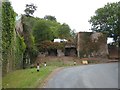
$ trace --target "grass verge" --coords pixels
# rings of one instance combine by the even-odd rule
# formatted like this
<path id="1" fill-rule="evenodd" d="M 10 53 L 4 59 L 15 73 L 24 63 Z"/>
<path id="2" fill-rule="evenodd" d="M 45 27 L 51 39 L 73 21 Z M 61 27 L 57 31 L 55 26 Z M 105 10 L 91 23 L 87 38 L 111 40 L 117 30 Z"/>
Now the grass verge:
<path id="1" fill-rule="evenodd" d="M 5 88 L 34 88 L 42 86 L 44 82 L 43 82 L 49 75 L 52 71 L 59 67 L 61 67 L 74 66 L 73 61 L 74 60 L 65 60 L 59 59 L 61 60 L 55 59 L 57 60 L 53 60 L 47 61 L 47 67 L 43 67 L 45 66 L 43 64 L 39 65 L 41 66 L 40 71 L 41 72 L 37 72 L 36 69 L 37 68 L 27 69 L 17 70 L 13 72 L 9 73 L 5 76 L 3 78 L 2 83 L 2 87 Z"/>
<path id="2" fill-rule="evenodd" d="M 40 68 L 40 71 L 38 72 L 37 73 L 36 68 L 28 69 L 21 70 L 17 70 L 8 74 L 4 77 L 3 76 L 2 88 L 34 88 L 38 86 L 39 85 L 40 86 L 44 80 L 53 70 L 57 68 L 58 67 L 52 66 L 46 66 L 48 67 L 44 67 Z"/>

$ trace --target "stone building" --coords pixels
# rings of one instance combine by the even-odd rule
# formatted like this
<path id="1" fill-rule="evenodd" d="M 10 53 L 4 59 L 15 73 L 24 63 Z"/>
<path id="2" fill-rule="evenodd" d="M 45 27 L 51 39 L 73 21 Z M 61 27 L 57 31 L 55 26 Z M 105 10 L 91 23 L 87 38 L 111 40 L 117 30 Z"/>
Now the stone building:
<path id="1" fill-rule="evenodd" d="M 65 48 L 64 53 L 65 56 L 74 56 L 72 57 L 77 56 L 77 54 L 76 45 L 72 43 L 68 43 L 70 44 L 66 44 L 64 48 Z"/>
<path id="2" fill-rule="evenodd" d="M 81 58 L 88 57 L 107 57 L 108 53 L 107 40 L 107 38 L 104 34 L 96 32 L 79 32 L 77 35 L 77 56 Z"/>
<path id="3" fill-rule="evenodd" d="M 113 45 L 108 44 L 108 51 L 109 53 L 108 58 L 111 59 L 120 59 L 120 52 L 119 54 L 120 50 L 120 47 L 115 47 L 117 46 Z"/>

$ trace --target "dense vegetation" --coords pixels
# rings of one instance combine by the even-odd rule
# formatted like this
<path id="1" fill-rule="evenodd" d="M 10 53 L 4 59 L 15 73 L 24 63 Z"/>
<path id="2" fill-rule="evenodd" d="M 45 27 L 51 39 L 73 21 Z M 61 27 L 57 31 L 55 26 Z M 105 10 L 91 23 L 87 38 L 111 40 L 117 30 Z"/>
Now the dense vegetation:
<path id="1" fill-rule="evenodd" d="M 72 32 L 71 34 L 71 30 L 70 27 L 66 24 L 65 23 L 61 24 L 58 22 L 54 20 L 43 19 L 37 18 L 37 19 L 34 26 L 33 27 L 33 34 L 35 42 L 36 47 L 37 46 L 40 46 L 42 42 L 43 44 L 44 40 L 46 43 L 44 44 L 45 47 L 45 44 L 49 47 L 53 47 L 54 49 L 54 45 L 52 45 L 51 46 L 50 41 L 52 41 L 56 38 L 67 39 L 67 40 L 72 42 L 73 40 L 74 42 L 73 37 L 74 36 Z M 47 44 L 46 40 L 47 41 L 49 42 Z"/>
<path id="2" fill-rule="evenodd" d="M 32 16 L 34 12 L 36 9 L 36 7 L 29 5 L 27 5 L 25 10 L 26 14 L 21 16 L 20 20 L 16 21 L 15 18 L 16 18 L 16 14 L 11 6 L 11 3 L 9 2 L 3 2 L 2 7 L 2 53 L 3 71 L 3 75 L 6 73 L 16 69 L 23 68 L 25 68 L 31 64 L 33 64 L 35 61 L 39 51 L 47 49 L 56 48 L 63 48 L 63 44 L 55 43 L 51 42 L 56 38 L 66 39 L 70 41 L 74 41 L 73 38 L 75 34 L 74 33 L 67 24 L 63 23 L 64 24 L 59 23 L 54 16 L 47 15 L 43 18 L 34 17 Z M 17 22 L 18 23 L 20 22 L 19 26 L 16 26 Z M 30 8 L 34 9 L 32 11 L 28 11 L 32 9 Z M 43 46 L 47 46 L 48 47 L 43 47 Z M 20 29 L 22 28 L 23 30 Z"/>
<path id="3" fill-rule="evenodd" d="M 4 75 L 9 72 L 14 70 L 28 67 L 35 62 L 37 56 L 40 51 L 46 51 L 52 49 L 64 49 L 64 47 L 65 43 L 55 43 L 52 41 L 56 38 L 67 39 L 71 45 L 75 40 L 75 34 L 74 30 L 71 30 L 68 24 L 64 23 L 63 24 L 59 23 L 55 17 L 56 16 L 47 15 L 43 18 L 33 17 L 33 15 L 37 7 L 33 5 L 35 4 L 29 5 L 27 3 L 25 11 L 26 14 L 21 16 L 20 20 L 16 21 L 15 18 L 16 18 L 16 14 L 13 9 L 10 2 L 3 2 L 2 5 L 2 21 L 2 32 L 2 48 L 0 48 L 0 51 L 2 51 L 2 65 L 3 75 Z M 108 37 L 113 37 L 115 41 L 119 40 L 120 38 L 119 33 L 120 35 L 120 30 L 119 32 L 120 26 L 120 21 L 119 17 L 120 13 L 118 12 L 119 8 L 119 3 L 113 3 L 105 5 L 105 7 L 98 9 L 95 16 L 91 17 L 90 23 L 92 23 L 92 30 L 95 31 L 102 32 L 108 35 Z M 40 73 L 37 73 L 35 69 L 18 70 L 18 71 L 11 73 L 10 73 L 3 78 L 3 86 L 6 87 L 31 87 L 29 86 L 34 87 L 39 83 L 38 79 L 40 78 L 40 82 L 45 79 L 45 78 L 55 67 L 48 66 L 47 68 L 42 67 Z M 80 52 L 80 55 L 84 57 L 84 55 L 88 56 L 93 51 L 97 52 L 102 41 L 104 41 L 104 37 L 102 37 L 98 38 L 99 42 L 92 42 L 89 37 L 91 36 L 86 34 L 83 38 L 83 48 Z M 60 62 L 49 62 L 48 65 L 59 66 L 65 66 L 65 64 L 59 60 L 58 61 Z M 22 27 L 20 28 L 16 28 L 16 23 L 21 22 L 19 27 Z M 19 82 L 16 80 L 20 79 L 20 81 Z M 46 69 L 46 73 L 44 70 Z M 22 28 L 23 30 L 20 29 Z"/>
<path id="4" fill-rule="evenodd" d="M 20 36 L 19 33 L 18 34 L 15 30 L 15 20 L 16 14 L 11 6 L 10 2 L 3 2 L 2 5 L 2 62 L 3 66 L 2 64 L 3 68 L 2 66 L 3 70 L 2 68 L 3 72 L 3 76 L 6 73 L 11 71 L 12 70 L 19 68 L 21 68 L 22 64 L 23 56 L 24 51 L 26 46 L 25 45 L 23 37 Z"/>

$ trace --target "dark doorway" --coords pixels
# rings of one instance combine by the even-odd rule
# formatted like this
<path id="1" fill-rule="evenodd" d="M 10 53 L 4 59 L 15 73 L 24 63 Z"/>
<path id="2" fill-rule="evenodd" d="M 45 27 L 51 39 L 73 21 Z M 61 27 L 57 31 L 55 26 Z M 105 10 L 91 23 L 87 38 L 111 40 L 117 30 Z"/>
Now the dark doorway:
<path id="1" fill-rule="evenodd" d="M 70 48 L 65 48 L 65 56 L 76 56 L 77 54 L 77 52 L 76 48 L 72 47 Z"/>
<path id="2" fill-rule="evenodd" d="M 57 56 L 57 49 L 49 49 L 48 51 L 48 55 L 51 56 Z"/>

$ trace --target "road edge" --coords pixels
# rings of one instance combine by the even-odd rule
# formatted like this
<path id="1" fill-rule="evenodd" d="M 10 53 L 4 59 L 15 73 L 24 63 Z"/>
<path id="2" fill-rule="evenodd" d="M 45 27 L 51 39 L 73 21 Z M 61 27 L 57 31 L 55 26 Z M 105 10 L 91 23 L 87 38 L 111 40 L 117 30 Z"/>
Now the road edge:
<path id="1" fill-rule="evenodd" d="M 60 71 L 66 67 L 60 67 L 58 68 L 57 68 L 50 73 L 47 78 L 43 81 L 41 85 L 36 88 L 45 88 L 45 87 L 47 84 L 50 78 L 51 78 L 55 75 Z"/>

